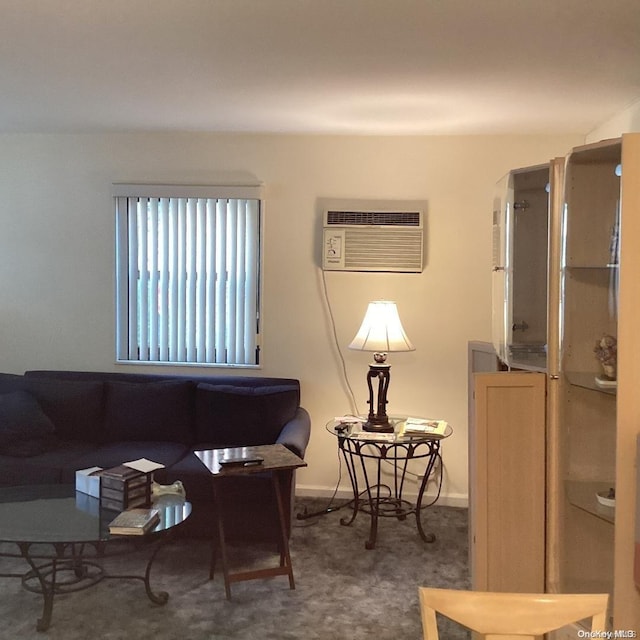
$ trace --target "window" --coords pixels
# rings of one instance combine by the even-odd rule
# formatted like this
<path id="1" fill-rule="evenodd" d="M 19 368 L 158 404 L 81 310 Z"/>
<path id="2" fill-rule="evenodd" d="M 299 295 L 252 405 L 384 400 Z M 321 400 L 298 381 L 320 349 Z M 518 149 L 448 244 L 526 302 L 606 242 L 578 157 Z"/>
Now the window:
<path id="1" fill-rule="evenodd" d="M 117 361 L 245 366 L 259 365 L 260 236 L 261 201 L 259 187 L 198 187 L 139 185 L 114 185 L 116 213 L 116 254 Z"/>

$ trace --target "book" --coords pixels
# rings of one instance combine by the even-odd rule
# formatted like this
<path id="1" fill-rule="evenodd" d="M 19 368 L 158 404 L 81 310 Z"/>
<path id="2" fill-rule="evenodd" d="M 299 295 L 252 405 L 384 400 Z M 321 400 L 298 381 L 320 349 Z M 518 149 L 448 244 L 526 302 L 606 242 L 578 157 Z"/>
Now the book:
<path id="1" fill-rule="evenodd" d="M 378 432 L 372 432 L 355 429 L 348 434 L 350 438 L 363 441 L 382 442 L 394 442 L 396 439 L 396 433 Z"/>
<path id="2" fill-rule="evenodd" d="M 153 528 L 160 521 L 160 515 L 158 509 L 148 508 L 136 508 L 121 512 L 109 525 L 109 531 L 111 534 L 124 535 L 143 535 Z"/>
<path id="3" fill-rule="evenodd" d="M 410 436 L 435 436 L 439 437 L 444 436 L 449 426 L 447 422 L 443 420 L 411 418 L 407 418 L 402 428 L 401 435 Z"/>

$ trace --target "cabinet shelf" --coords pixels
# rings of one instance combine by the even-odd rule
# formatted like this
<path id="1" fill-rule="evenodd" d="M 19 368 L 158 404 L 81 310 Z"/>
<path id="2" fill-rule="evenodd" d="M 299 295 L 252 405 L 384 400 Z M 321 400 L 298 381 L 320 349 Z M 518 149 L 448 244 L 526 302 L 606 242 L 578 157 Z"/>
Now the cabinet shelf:
<path id="1" fill-rule="evenodd" d="M 617 391 L 616 387 L 601 387 L 595 382 L 596 374 L 592 372 L 572 372 L 570 371 L 565 373 L 568 382 L 573 386 L 591 390 L 606 394 L 615 396 Z"/>
<path id="2" fill-rule="evenodd" d="M 615 508 L 601 505 L 596 498 L 596 493 L 600 491 L 606 491 L 611 487 L 612 483 L 592 481 L 566 481 L 566 492 L 567 498 L 570 504 L 582 510 L 611 524 L 615 524 Z"/>
<path id="3" fill-rule="evenodd" d="M 564 267 L 569 270 L 582 270 L 580 269 L 589 270 L 596 270 L 600 269 L 605 270 L 614 270 L 619 268 L 619 264 L 607 263 L 609 264 L 585 264 L 581 265 L 575 264 L 568 264 Z"/>

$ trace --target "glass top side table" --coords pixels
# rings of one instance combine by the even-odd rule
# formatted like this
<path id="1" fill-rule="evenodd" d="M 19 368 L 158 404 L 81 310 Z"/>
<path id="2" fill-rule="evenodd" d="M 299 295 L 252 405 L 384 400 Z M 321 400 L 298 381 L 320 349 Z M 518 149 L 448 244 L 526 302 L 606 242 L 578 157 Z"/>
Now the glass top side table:
<path id="1" fill-rule="evenodd" d="M 393 434 L 362 431 L 360 418 L 328 421 L 326 429 L 337 438 L 338 446 L 347 468 L 353 492 L 353 509 L 351 517 L 341 519 L 341 525 L 350 526 L 361 511 L 370 516 L 369 536 L 365 544 L 365 549 L 374 549 L 376 544 L 379 517 L 390 517 L 403 521 L 410 515 L 415 515 L 417 529 L 420 536 L 425 542 L 435 542 L 435 535 L 424 531 L 421 519 L 422 502 L 427 484 L 434 472 L 437 461 L 440 457 L 441 441 L 454 433 L 449 424 L 442 435 L 431 434 L 405 435 L 403 431 L 406 416 L 391 416 L 390 421 L 394 426 Z M 419 460 L 424 466 L 416 501 L 410 501 L 404 497 L 409 465 L 412 460 Z M 383 482 L 383 466 L 386 462 L 392 467 L 392 477 L 390 485 Z"/>

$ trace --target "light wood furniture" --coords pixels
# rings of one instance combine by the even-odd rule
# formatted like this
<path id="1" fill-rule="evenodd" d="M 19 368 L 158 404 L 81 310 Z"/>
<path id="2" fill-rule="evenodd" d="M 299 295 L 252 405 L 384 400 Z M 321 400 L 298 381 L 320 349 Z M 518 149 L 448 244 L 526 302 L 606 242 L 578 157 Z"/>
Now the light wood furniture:
<path id="1" fill-rule="evenodd" d="M 468 370 L 467 374 L 468 380 L 468 450 L 469 478 L 474 480 L 477 476 L 476 462 L 473 453 L 475 449 L 475 400 L 474 396 L 475 374 L 481 372 L 494 372 L 499 370 L 500 362 L 492 343 L 481 341 L 469 341 L 468 346 Z M 474 531 L 472 526 L 469 526 L 469 566 L 474 566 L 476 562 L 475 555 L 476 547 L 474 543 Z M 475 495 L 475 483 L 469 482 L 469 501 L 471 505 Z"/>
<path id="2" fill-rule="evenodd" d="M 545 374 L 521 372 L 507 375 L 500 373 L 475 373 L 475 426 L 470 449 L 470 463 L 476 471 L 470 487 L 472 587 L 477 590 L 527 592 L 544 591 L 545 524 L 545 441 L 543 425 L 545 417 Z"/>
<path id="3" fill-rule="evenodd" d="M 436 620 L 436 611 L 489 639 L 506 639 L 532 640 L 549 632 L 586 618 L 591 618 L 591 633 L 606 631 L 605 622 L 607 608 L 608 594 L 559 594 L 555 595 L 499 593 L 419 588 L 424 640 L 435 640 L 439 638 Z"/>
<path id="4" fill-rule="evenodd" d="M 551 593 L 608 592 L 610 596 L 611 629 L 640 629 L 640 592 L 634 584 L 633 569 L 637 482 L 636 477 L 636 439 L 640 429 L 640 324 L 640 148 L 640 134 L 625 134 L 622 138 L 576 148 L 567 156 L 563 190 L 551 188 L 549 218 L 548 344 L 546 382 L 546 402 L 542 400 L 542 418 L 530 427 L 546 437 L 546 491 L 545 590 Z M 617 388 L 604 388 L 595 383 L 600 368 L 592 348 L 604 332 L 618 337 Z M 616 509 L 599 506 L 595 492 L 616 485 Z M 620 259 L 617 265 L 612 252 L 612 232 L 617 210 L 620 215 Z M 471 487 L 485 484 L 481 465 L 470 477 Z M 487 574 L 504 565 L 500 556 L 487 558 Z M 522 445 L 515 443 L 509 454 L 522 461 L 528 456 Z M 485 402 L 476 387 L 476 424 L 470 424 L 470 434 L 478 431 L 478 402 Z M 552 161 L 552 174 L 561 176 L 563 162 Z M 474 503 L 472 499 L 472 530 L 486 514 L 473 514 Z M 511 372 L 500 374 L 506 378 L 522 374 Z M 485 580 L 480 573 L 480 579 L 473 577 L 474 586 Z M 513 411 L 513 403 L 506 403 L 505 410 Z M 501 535 L 501 531 L 489 529 L 489 534 Z M 491 420 L 505 420 L 490 414 Z"/>
<path id="5" fill-rule="evenodd" d="M 556 160 L 546 164 L 513 170 L 498 182 L 494 199 L 493 220 L 493 260 L 492 281 L 494 300 L 492 331 L 494 345 L 501 360 L 510 367 L 544 372 L 547 368 L 547 315 L 549 252 L 549 192 L 562 186 L 562 176 L 556 173 Z"/>
<path id="6" fill-rule="evenodd" d="M 555 450 L 549 452 L 551 475 L 548 491 L 552 507 L 549 514 L 548 590 L 553 591 L 608 591 L 612 596 L 612 629 L 640 629 L 640 593 L 634 586 L 633 569 L 636 488 L 635 471 L 635 440 L 640 428 L 640 402 L 637 386 L 640 375 L 640 336 L 637 328 L 640 311 L 640 183 L 640 134 L 628 134 L 617 140 L 607 141 L 574 149 L 567 159 L 565 195 L 566 209 L 565 233 L 566 239 L 565 260 L 559 277 L 564 292 L 561 318 L 564 328 L 561 347 L 562 361 L 557 406 L 550 405 L 550 413 L 559 420 L 552 440 Z M 604 332 L 618 337 L 618 389 L 603 388 L 595 382 L 601 370 L 593 352 L 594 344 Z M 601 506 L 597 501 L 596 492 L 616 485 L 616 509 Z M 612 246 L 612 233 L 618 211 L 620 218 L 620 248 L 618 261 Z"/>
<path id="7" fill-rule="evenodd" d="M 640 378 L 640 335 L 638 320 L 640 316 L 640 213 L 640 134 L 623 135 L 622 154 L 623 175 L 621 181 L 622 198 L 621 203 L 622 223 L 618 333 L 618 371 L 616 449 L 616 515 L 614 541 L 614 622 L 617 627 L 640 630 L 640 591 L 634 586 L 633 567 L 634 532 L 636 513 L 636 497 L 639 490 L 634 467 L 640 464 L 636 457 L 635 441 L 640 431 L 640 394 L 637 389 Z"/>

